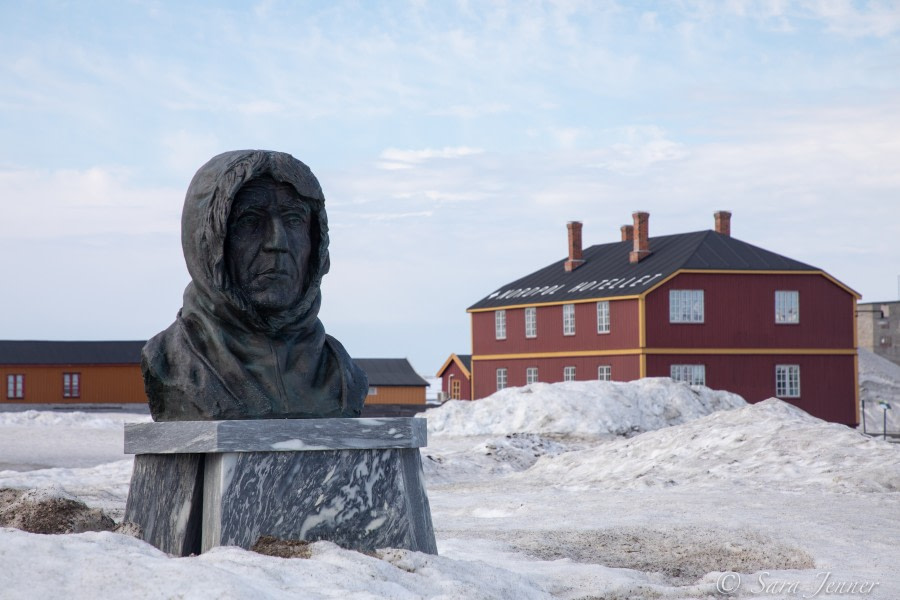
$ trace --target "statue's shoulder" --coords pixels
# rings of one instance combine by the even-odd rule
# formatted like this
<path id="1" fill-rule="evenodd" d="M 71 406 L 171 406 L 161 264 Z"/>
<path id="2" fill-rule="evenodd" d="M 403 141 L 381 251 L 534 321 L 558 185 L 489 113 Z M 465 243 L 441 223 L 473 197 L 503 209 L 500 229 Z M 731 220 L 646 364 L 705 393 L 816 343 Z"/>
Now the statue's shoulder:
<path id="1" fill-rule="evenodd" d="M 174 323 L 148 341 L 142 351 L 141 368 L 151 413 L 155 420 L 177 420 L 208 419 L 209 408 L 205 406 L 204 401 L 212 392 L 221 395 L 218 382 L 203 362 L 199 360 L 182 325 L 181 319 L 177 319 Z"/>
<path id="2" fill-rule="evenodd" d="M 343 400 L 343 416 L 356 417 L 360 415 L 368 390 L 368 379 L 366 373 L 354 362 L 341 343 L 330 335 L 326 334 L 325 339 L 328 347 L 338 360 L 341 368 L 344 387 Z"/>

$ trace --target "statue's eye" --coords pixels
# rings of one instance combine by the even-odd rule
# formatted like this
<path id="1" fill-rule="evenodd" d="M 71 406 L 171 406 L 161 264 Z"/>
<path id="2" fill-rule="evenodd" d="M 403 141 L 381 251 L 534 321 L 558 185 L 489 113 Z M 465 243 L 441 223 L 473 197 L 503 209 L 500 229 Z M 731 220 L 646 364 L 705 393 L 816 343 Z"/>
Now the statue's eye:
<path id="1" fill-rule="evenodd" d="M 308 220 L 308 216 L 306 214 L 298 212 L 292 212 L 284 215 L 283 219 L 285 224 L 291 227 L 300 227 L 306 224 Z"/>
<path id="2" fill-rule="evenodd" d="M 248 212 L 240 216 L 237 221 L 237 227 L 244 229 L 251 229 L 257 227 L 259 224 L 261 219 L 259 215 L 252 212 Z"/>

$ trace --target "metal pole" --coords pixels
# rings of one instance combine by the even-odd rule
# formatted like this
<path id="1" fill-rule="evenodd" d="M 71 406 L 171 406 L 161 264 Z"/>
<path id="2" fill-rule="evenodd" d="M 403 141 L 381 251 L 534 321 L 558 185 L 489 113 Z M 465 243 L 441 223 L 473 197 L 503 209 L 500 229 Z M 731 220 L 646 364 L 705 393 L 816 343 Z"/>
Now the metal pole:
<path id="1" fill-rule="evenodd" d="M 883 440 L 887 441 L 886 440 L 886 417 L 887 407 L 883 408 Z"/>
<path id="2" fill-rule="evenodd" d="M 862 407 L 863 431 L 864 434 L 866 434 L 866 424 L 865 403 L 865 399 L 863 398 L 861 399 Z"/>

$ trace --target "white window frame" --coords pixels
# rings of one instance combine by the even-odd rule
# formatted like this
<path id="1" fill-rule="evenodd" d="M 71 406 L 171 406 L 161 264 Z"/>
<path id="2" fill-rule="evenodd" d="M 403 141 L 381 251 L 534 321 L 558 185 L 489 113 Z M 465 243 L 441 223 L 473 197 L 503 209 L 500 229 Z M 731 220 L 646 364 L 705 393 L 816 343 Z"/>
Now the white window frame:
<path id="1" fill-rule="evenodd" d="M 369 386 L 367 393 L 367 396 L 377 396 L 378 394 L 378 390 L 377 386 Z"/>
<path id="2" fill-rule="evenodd" d="M 562 306 L 563 312 L 563 335 L 567 336 L 571 336 L 575 335 L 575 304 L 565 304 Z"/>
<path id="3" fill-rule="evenodd" d="M 611 381 L 611 365 L 598 365 L 598 380 L 603 381 Z"/>
<path id="4" fill-rule="evenodd" d="M 506 311 L 501 309 L 494 312 L 495 320 L 495 339 L 500 340 L 505 340 L 507 336 L 507 330 Z"/>
<path id="5" fill-rule="evenodd" d="M 576 381 L 576 366 L 564 366 L 563 381 Z"/>
<path id="6" fill-rule="evenodd" d="M 24 374 L 9 374 L 7 377 L 7 399 L 24 399 Z"/>
<path id="7" fill-rule="evenodd" d="M 525 338 L 537 338 L 537 330 L 536 307 L 525 307 Z"/>
<path id="8" fill-rule="evenodd" d="M 508 372 L 507 368 L 496 368 L 496 375 L 497 391 L 505 389 L 508 385 Z"/>
<path id="9" fill-rule="evenodd" d="M 790 365 L 776 365 L 775 370 L 775 396 L 779 398 L 799 398 L 801 395 L 800 366 L 795 364 Z"/>
<path id="10" fill-rule="evenodd" d="M 669 293 L 670 323 L 678 323 L 701 324 L 705 322 L 705 307 L 704 290 L 692 290 L 672 289 Z"/>
<path id="11" fill-rule="evenodd" d="M 67 372 L 63 374 L 63 398 L 80 398 L 81 394 L 80 381 L 80 372 Z"/>
<path id="12" fill-rule="evenodd" d="M 800 320 L 799 311 L 799 291 L 793 290 L 775 290 L 775 324 L 799 324 Z"/>
<path id="13" fill-rule="evenodd" d="M 670 377 L 673 381 L 680 382 L 684 382 L 690 385 L 706 385 L 705 369 L 705 365 L 701 364 L 672 364 L 670 367 Z"/>
<path id="14" fill-rule="evenodd" d="M 597 334 L 610 334 L 610 305 L 609 301 L 597 301 Z"/>
<path id="15" fill-rule="evenodd" d="M 530 384 L 535 383 L 539 381 L 538 376 L 538 367 L 527 367 L 526 370 L 526 384 Z"/>

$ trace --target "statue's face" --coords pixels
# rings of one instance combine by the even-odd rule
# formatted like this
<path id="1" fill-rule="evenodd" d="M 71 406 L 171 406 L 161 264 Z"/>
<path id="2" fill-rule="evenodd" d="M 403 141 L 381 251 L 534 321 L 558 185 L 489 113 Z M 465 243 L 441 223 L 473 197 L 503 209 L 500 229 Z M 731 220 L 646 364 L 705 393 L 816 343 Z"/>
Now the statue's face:
<path id="1" fill-rule="evenodd" d="M 246 296 L 257 311 L 264 315 L 284 311 L 298 302 L 304 291 L 312 245 L 310 231 L 311 211 L 292 186 L 266 178 L 251 180 L 240 189 L 235 198 L 228 218 L 225 257 L 231 280 Z"/>

